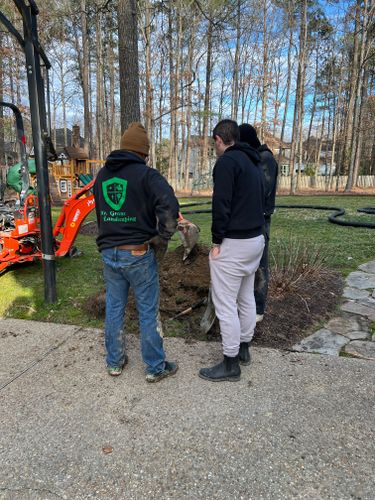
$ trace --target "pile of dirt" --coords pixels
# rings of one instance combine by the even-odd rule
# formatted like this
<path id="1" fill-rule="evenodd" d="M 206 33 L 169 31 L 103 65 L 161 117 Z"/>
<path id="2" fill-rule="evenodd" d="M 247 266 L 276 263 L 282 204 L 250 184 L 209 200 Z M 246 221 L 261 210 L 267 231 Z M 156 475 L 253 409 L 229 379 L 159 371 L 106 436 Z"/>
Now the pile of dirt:
<path id="1" fill-rule="evenodd" d="M 323 322 L 333 314 L 342 294 L 343 281 L 339 273 L 324 269 L 316 272 L 299 281 L 289 290 L 281 290 L 271 278 L 267 311 L 263 321 L 257 325 L 254 344 L 267 347 L 287 349 L 310 333 L 311 328 L 319 322 Z M 174 316 L 190 307 L 201 303 L 207 297 L 209 284 L 208 248 L 198 245 L 193 251 L 186 263 L 182 263 L 183 247 L 178 247 L 174 252 L 169 252 L 160 269 L 160 285 L 161 289 L 160 308 L 165 334 L 182 336 L 188 340 L 220 340 L 219 327 L 217 320 L 208 335 L 200 333 L 200 321 L 205 309 L 204 304 L 176 320 L 170 321 Z M 86 312 L 99 318 L 104 318 L 105 308 L 105 295 L 103 291 L 89 299 L 85 305 Z M 137 316 L 134 299 L 131 293 L 127 313 L 127 321 L 135 321 Z"/>
<path id="2" fill-rule="evenodd" d="M 96 221 L 88 221 L 90 222 L 83 223 L 80 228 L 79 233 L 84 235 L 93 236 L 97 236 L 98 232 L 98 228 L 97 223 Z"/>

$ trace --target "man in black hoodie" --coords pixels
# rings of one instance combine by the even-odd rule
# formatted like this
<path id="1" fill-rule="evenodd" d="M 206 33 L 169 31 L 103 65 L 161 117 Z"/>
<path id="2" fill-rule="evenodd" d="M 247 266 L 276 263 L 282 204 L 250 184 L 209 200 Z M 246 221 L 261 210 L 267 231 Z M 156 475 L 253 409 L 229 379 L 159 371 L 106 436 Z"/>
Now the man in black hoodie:
<path id="1" fill-rule="evenodd" d="M 156 382 L 167 376 L 176 373 L 178 367 L 176 363 L 166 361 L 163 343 L 158 326 L 159 292 L 159 279 L 155 251 L 164 252 L 176 228 L 179 206 L 172 188 L 158 171 L 147 166 L 145 160 L 149 152 L 149 141 L 144 127 L 138 123 L 131 123 L 121 138 L 120 150 L 113 151 L 108 157 L 104 166 L 99 172 L 94 185 L 94 193 L 99 233 L 97 243 L 104 265 L 104 276 L 106 284 L 106 303 L 105 336 L 107 371 L 112 376 L 118 376 L 127 362 L 123 334 L 124 315 L 127 302 L 129 289 L 133 288 L 139 317 L 142 357 L 146 367 L 146 381 Z"/>
<path id="2" fill-rule="evenodd" d="M 209 257 L 213 303 L 220 325 L 224 357 L 222 362 L 210 368 L 202 368 L 199 373 L 200 377 L 212 381 L 239 380 L 241 372 L 239 364 L 250 364 L 249 344 L 252 338 L 256 322 L 256 312 L 254 296 L 254 279 L 264 247 L 264 237 L 261 229 L 264 224 L 264 197 L 263 174 L 259 167 L 260 159 L 258 152 L 246 144 L 236 143 L 239 139 L 239 128 L 236 122 L 231 120 L 221 120 L 212 131 L 218 158 L 213 171 L 214 186 L 212 202 L 212 247 Z"/>
<path id="3" fill-rule="evenodd" d="M 265 246 L 258 270 L 256 274 L 254 291 L 256 303 L 257 322 L 262 321 L 264 315 L 268 293 L 269 277 L 269 271 L 268 254 L 270 234 L 271 216 L 274 213 L 278 171 L 278 165 L 271 151 L 266 144 L 261 145 L 254 127 L 249 124 L 243 124 L 239 126 L 240 132 L 240 141 L 248 144 L 259 152 L 261 159 L 261 166 L 264 172 L 265 188 L 265 224 L 264 228 L 265 242 Z"/>

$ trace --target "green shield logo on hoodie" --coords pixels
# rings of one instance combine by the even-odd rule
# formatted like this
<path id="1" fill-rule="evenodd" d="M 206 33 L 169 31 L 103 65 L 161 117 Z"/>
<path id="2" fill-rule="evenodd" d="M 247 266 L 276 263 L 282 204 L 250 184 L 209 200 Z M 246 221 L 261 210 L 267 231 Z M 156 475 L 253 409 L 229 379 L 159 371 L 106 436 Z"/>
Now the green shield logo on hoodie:
<path id="1" fill-rule="evenodd" d="M 125 201 L 126 197 L 127 184 L 127 180 L 122 179 L 120 178 L 114 177 L 102 183 L 102 190 L 104 198 L 106 202 L 113 210 L 118 211 L 122 206 Z"/>

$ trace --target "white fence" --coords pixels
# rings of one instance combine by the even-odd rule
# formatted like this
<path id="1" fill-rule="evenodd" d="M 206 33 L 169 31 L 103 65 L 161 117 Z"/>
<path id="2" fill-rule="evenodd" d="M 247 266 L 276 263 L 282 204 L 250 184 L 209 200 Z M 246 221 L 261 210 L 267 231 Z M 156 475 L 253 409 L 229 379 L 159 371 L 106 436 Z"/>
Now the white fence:
<path id="1" fill-rule="evenodd" d="M 312 177 L 314 176 L 301 175 L 299 182 L 299 190 L 309 189 L 316 190 L 335 190 L 337 181 L 337 176 L 332 177 L 330 186 L 328 186 L 329 180 L 329 176 L 322 176 Z M 362 189 L 371 188 L 375 188 L 375 175 L 369 175 L 365 176 L 359 176 L 358 179 L 357 186 Z M 278 190 L 289 190 L 291 185 L 291 176 L 279 176 L 278 183 Z M 338 181 L 338 188 L 341 192 L 345 187 L 347 182 L 348 176 L 339 176 Z M 295 176 L 293 181 L 297 183 L 297 176 Z"/>

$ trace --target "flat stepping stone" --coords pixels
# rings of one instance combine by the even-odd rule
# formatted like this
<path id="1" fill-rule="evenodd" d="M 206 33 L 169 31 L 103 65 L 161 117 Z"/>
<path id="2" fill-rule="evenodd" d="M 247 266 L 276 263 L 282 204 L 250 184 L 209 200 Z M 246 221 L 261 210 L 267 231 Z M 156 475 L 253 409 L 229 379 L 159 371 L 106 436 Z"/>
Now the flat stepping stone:
<path id="1" fill-rule="evenodd" d="M 357 288 L 352 288 L 346 287 L 343 293 L 343 297 L 354 300 L 359 299 L 367 298 L 369 296 L 369 292 L 366 290 L 361 290 Z"/>
<path id="2" fill-rule="evenodd" d="M 359 316 L 348 315 L 345 315 L 332 319 L 327 323 L 326 328 L 330 331 L 334 333 L 343 335 L 347 336 L 351 332 L 361 332 L 365 335 L 363 338 L 366 338 L 369 332 L 369 324 L 368 320 Z M 359 338 L 363 337 L 356 337 Z"/>
<path id="3" fill-rule="evenodd" d="M 372 306 L 363 304 L 356 302 L 354 302 L 348 301 L 341 306 L 341 310 L 351 313 L 364 316 L 371 320 L 371 321 L 375 321 L 375 310 Z"/>
<path id="4" fill-rule="evenodd" d="M 375 342 L 367 341 L 361 341 L 357 340 L 352 342 L 351 342 L 345 346 L 345 352 L 354 356 L 362 358 L 367 359 L 375 360 Z"/>
<path id="5" fill-rule="evenodd" d="M 359 303 L 363 305 L 367 306 L 374 309 L 375 311 L 375 299 L 371 297 L 367 297 L 367 298 L 359 300 Z"/>
<path id="6" fill-rule="evenodd" d="M 352 288 L 358 288 L 363 290 L 366 289 L 375 289 L 375 274 L 371 274 L 364 272 L 360 271 L 356 271 L 349 274 L 346 280 L 347 285 Z"/>
<path id="7" fill-rule="evenodd" d="M 351 331 L 349 332 L 343 333 L 342 335 L 351 340 L 366 340 L 369 338 L 369 334 L 367 332 L 363 331 Z"/>
<path id="8" fill-rule="evenodd" d="M 368 273 L 371 273 L 375 274 L 375 260 L 359 265 L 359 269 Z"/>
<path id="9" fill-rule="evenodd" d="M 294 345 L 292 349 L 298 352 L 318 353 L 321 354 L 335 356 L 339 356 L 342 347 L 348 343 L 349 339 L 344 336 L 334 333 L 327 329 L 321 329 L 303 340 L 298 344 Z"/>

